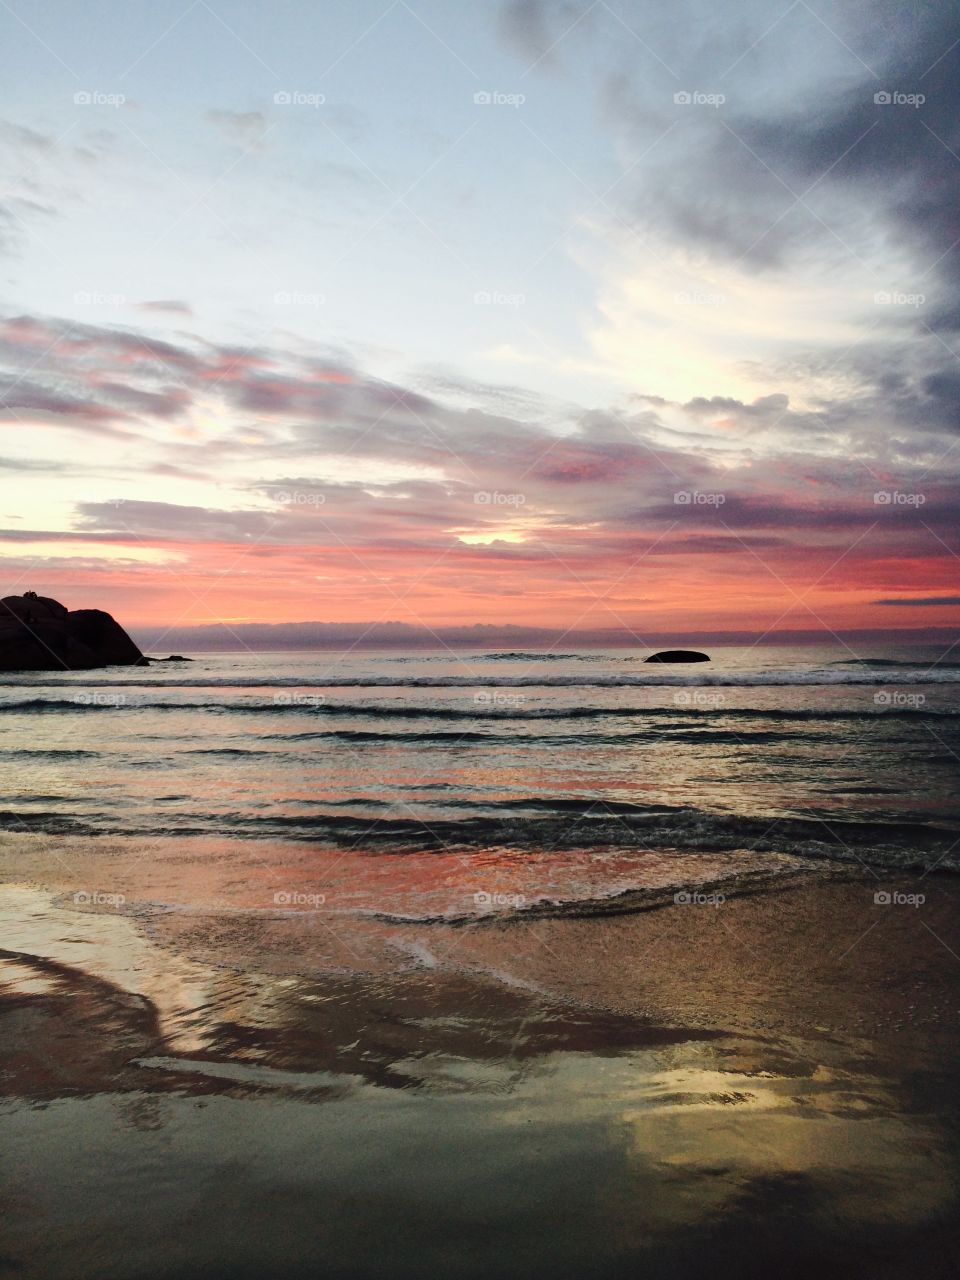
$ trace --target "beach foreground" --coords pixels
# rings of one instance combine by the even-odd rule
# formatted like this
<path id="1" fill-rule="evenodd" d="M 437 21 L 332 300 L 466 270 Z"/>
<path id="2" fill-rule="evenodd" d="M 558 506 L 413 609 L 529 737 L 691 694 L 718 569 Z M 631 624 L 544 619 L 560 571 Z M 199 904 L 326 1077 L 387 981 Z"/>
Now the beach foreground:
<path id="1" fill-rule="evenodd" d="M 818 866 L 776 876 L 776 892 L 742 881 L 717 904 L 621 902 L 622 914 L 523 914 L 431 921 L 254 907 L 257 865 L 275 885 L 284 850 L 168 841 L 137 860 L 126 844 L 61 841 L 5 836 L 1 862 L 4 948 L 0 1000 L 6 1222 L 0 1254 L 4 1274 L 46 1278 L 251 1277 L 744 1275 L 949 1276 L 960 1264 L 956 1010 L 960 996 L 959 885 L 936 874 L 879 882 L 871 870 Z"/>

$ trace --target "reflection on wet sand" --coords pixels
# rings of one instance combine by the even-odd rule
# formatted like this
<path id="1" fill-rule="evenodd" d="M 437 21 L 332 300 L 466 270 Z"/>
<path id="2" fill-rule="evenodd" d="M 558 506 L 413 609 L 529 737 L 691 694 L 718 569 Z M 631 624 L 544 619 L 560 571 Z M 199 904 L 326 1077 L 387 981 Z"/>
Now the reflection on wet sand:
<path id="1" fill-rule="evenodd" d="M 720 1035 L 714 1031 L 652 1026 L 636 1018 L 558 1003 L 458 973 L 326 974 L 322 979 L 239 970 L 222 961 L 211 967 L 145 941 L 130 916 L 86 916 L 81 924 L 39 890 L 6 888 L 3 906 L 33 923 L 21 929 L 38 949 L 75 957 L 99 973 L 21 952 L 0 951 L 0 997 L 7 1012 L 29 1010 L 38 1027 L 48 1025 L 52 1041 L 40 1035 L 15 1037 L 32 1045 L 29 1058 L 12 1062 L 5 1092 L 30 1097 L 171 1086 L 170 1072 L 206 1074 L 210 1088 L 222 1081 L 282 1089 L 293 1075 L 328 1073 L 389 1087 L 445 1086 L 442 1067 L 477 1065 L 477 1079 L 464 1075 L 458 1087 L 485 1089 L 492 1065 L 501 1073 L 496 1088 L 504 1090 L 526 1061 L 559 1052 L 616 1052 Z M 38 1081 L 31 1073 L 41 1058 L 58 1066 L 55 1076 Z M 89 1045 L 63 1062 L 63 1038 Z M 117 982 L 118 975 L 139 988 L 136 994 Z M 10 919 L 6 937 L 17 934 L 17 922 Z M 161 1071 L 156 1080 L 143 1071 Z"/>
<path id="2" fill-rule="evenodd" d="M 312 913 L 265 914 L 144 907 L 170 869 L 153 866 L 125 882 L 124 910 L 92 910 L 73 903 L 68 874 L 45 888 L 11 884 L 0 890 L 0 1096 L 10 1167 L 26 1172 L 0 1252 L 26 1274 L 54 1278 L 67 1254 L 73 1277 L 324 1276 L 721 1274 L 948 1275 L 956 1262 L 957 1036 L 956 892 L 951 882 L 929 882 L 926 915 L 875 911 L 870 883 L 826 877 L 702 910 L 677 907 L 611 917 L 441 924 L 357 918 L 329 929 Z"/>

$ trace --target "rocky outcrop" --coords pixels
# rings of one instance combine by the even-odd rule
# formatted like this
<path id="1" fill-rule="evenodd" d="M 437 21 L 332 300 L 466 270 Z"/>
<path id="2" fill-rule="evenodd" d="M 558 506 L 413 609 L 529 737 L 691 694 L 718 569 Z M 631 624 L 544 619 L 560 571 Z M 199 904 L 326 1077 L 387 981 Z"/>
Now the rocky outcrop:
<path id="1" fill-rule="evenodd" d="M 0 672 L 40 670 L 85 670 L 114 665 L 146 665 L 149 661 L 110 614 L 98 609 L 69 610 L 58 601 L 27 592 L 20 596 L 10 596 L 0 599 Z"/>
<path id="2" fill-rule="evenodd" d="M 698 651 L 682 650 L 669 650 L 658 652 L 644 660 L 649 663 L 687 663 L 706 662 L 711 660 L 708 655 Z"/>

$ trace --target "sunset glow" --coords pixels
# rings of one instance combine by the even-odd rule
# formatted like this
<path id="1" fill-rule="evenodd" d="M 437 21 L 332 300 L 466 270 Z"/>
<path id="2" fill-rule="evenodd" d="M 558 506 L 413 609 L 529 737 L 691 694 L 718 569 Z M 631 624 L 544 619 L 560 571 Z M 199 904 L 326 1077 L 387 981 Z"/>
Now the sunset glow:
<path id="1" fill-rule="evenodd" d="M 364 59 L 334 65 L 315 94 L 280 92 L 251 31 L 235 39 L 197 14 L 173 117 L 163 79 L 183 47 L 161 32 L 127 87 L 75 105 L 66 71 L 38 45 L 14 88 L 23 101 L 0 133 L 8 170 L 19 175 L 8 255 L 12 284 L 0 330 L 4 435 L 2 559 L 6 593 L 31 588 L 79 606 L 105 603 L 133 629 L 230 621 L 402 622 L 433 628 L 484 623 L 644 633 L 944 628 L 957 625 L 956 355 L 947 319 L 956 270 L 952 223 L 875 198 L 875 174 L 954 164 L 933 135 L 948 126 L 930 74 L 925 115 L 874 105 L 872 77 L 828 30 L 787 23 L 740 63 L 723 93 L 686 102 L 661 66 L 663 84 L 621 77 L 612 25 L 597 22 L 580 85 L 563 40 L 543 62 L 529 57 L 529 29 L 508 6 L 482 39 L 452 10 L 431 14 L 429 31 L 400 9 L 364 37 Z M 788 83 L 771 95 L 768 73 L 787 41 L 804 65 L 804 86 L 837 120 L 816 158 L 776 126 L 792 109 Z M 390 106 L 410 74 L 431 102 L 401 125 Z M 664 30 L 663 63 L 706 78 L 692 49 Z M 91 83 L 124 79 L 115 58 L 88 50 Z M 287 77 L 310 84 L 310 66 L 292 45 L 282 52 Z M 460 75 L 468 44 L 477 81 L 514 87 L 486 97 Z M 491 185 L 482 177 L 494 151 L 515 178 Z M 404 43 L 407 71 L 378 57 L 393 39 Z M 203 70 L 215 48 L 224 78 L 210 89 Z M 144 33 L 120 21 L 116 36 L 139 50 Z M 728 42 L 733 65 L 738 42 L 718 27 L 712 62 Z M 58 5 L 63 40 L 76 16 Z M 676 174 L 705 173 L 703 190 Z"/>

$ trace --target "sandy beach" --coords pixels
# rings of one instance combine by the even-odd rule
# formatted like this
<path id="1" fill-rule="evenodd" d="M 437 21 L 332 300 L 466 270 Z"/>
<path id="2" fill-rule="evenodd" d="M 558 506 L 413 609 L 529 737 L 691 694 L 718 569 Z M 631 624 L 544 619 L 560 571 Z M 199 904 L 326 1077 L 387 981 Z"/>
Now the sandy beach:
<path id="1" fill-rule="evenodd" d="M 955 1274 L 960 1252 L 956 1223 L 957 1117 L 958 885 L 936 874 L 879 881 L 873 872 L 820 867 L 708 904 L 653 905 L 616 914 L 405 923 L 291 907 L 273 912 L 242 907 L 262 847 L 238 844 L 191 850 L 188 843 L 132 860 L 128 846 L 62 841 L 55 862 L 47 839 L 6 836 L 3 849 L 2 1083 L 8 1201 L 18 1208 L 5 1227 L 2 1254 L 8 1274 L 34 1277 L 379 1276 L 717 1275 L 944 1276 Z"/>

